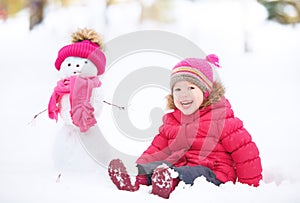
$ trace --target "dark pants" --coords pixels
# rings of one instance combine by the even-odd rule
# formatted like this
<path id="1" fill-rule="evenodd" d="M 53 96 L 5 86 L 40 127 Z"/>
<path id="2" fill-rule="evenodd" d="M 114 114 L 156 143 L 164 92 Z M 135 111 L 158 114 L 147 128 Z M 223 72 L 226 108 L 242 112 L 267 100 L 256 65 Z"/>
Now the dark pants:
<path id="1" fill-rule="evenodd" d="M 196 166 L 187 166 L 175 167 L 171 165 L 171 164 L 167 162 L 163 162 L 159 161 L 160 162 L 152 162 L 145 164 L 139 164 L 137 165 L 139 174 L 143 174 L 147 175 L 148 179 L 148 181 L 151 185 L 151 177 L 154 170 L 156 168 L 160 165 L 164 163 L 177 172 L 178 172 L 179 176 L 178 178 L 183 181 L 187 184 L 189 184 L 193 185 L 196 178 L 203 176 L 205 177 L 207 181 L 219 186 L 222 182 L 218 180 L 212 170 L 206 167 L 200 165 Z"/>

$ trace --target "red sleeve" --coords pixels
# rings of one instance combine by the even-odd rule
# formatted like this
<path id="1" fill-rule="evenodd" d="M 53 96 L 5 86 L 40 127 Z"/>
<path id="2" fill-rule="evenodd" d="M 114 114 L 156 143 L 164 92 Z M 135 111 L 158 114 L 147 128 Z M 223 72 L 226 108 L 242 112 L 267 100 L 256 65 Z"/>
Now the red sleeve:
<path id="1" fill-rule="evenodd" d="M 151 144 L 142 154 L 137 160 L 136 163 L 138 164 L 142 164 L 150 162 L 166 160 L 165 159 L 170 155 L 170 151 L 168 147 L 168 140 L 164 133 L 163 129 L 163 125 L 159 130 L 159 134 L 156 135 L 153 140 Z"/>
<path id="2" fill-rule="evenodd" d="M 238 179 L 239 182 L 244 183 L 251 185 L 258 186 L 259 182 L 262 178 L 262 171 L 261 160 L 259 156 L 259 151 L 256 145 L 252 140 L 251 136 L 248 132 L 243 126 L 243 122 L 236 118 L 231 118 L 228 123 L 227 121 L 225 126 L 231 126 L 231 128 L 225 127 L 226 128 L 225 134 L 222 139 L 222 143 L 226 150 L 230 153 L 235 165 Z"/>

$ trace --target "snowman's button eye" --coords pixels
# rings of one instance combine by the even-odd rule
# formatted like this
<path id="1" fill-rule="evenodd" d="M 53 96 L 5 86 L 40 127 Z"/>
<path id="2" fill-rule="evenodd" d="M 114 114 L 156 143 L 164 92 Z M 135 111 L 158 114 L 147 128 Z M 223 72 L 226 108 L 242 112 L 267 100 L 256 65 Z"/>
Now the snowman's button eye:
<path id="1" fill-rule="evenodd" d="M 68 63 L 68 66 L 71 66 L 71 63 Z"/>
<path id="2" fill-rule="evenodd" d="M 85 61 L 85 64 L 89 63 L 87 62 L 89 61 Z"/>
<path id="3" fill-rule="evenodd" d="M 76 67 L 79 67 L 81 65 L 77 64 Z"/>

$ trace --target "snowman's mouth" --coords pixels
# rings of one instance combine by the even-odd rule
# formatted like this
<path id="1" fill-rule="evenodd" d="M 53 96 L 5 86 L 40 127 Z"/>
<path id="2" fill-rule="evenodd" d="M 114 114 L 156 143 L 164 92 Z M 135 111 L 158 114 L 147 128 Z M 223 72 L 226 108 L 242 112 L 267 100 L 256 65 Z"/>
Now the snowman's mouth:
<path id="1" fill-rule="evenodd" d="M 80 74 L 82 72 L 78 71 L 74 71 L 73 74 Z"/>

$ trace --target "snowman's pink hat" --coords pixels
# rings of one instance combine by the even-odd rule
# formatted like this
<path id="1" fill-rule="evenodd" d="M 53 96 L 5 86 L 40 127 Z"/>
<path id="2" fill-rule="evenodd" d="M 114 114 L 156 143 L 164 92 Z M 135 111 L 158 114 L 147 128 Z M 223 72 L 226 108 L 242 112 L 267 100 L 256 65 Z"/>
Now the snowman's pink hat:
<path id="1" fill-rule="evenodd" d="M 97 76 L 98 75 L 100 75 L 104 73 L 106 64 L 106 58 L 104 54 L 97 43 L 94 43 L 88 40 L 85 40 L 78 42 L 65 46 L 59 50 L 57 60 L 56 58 L 55 65 L 56 69 L 59 70 L 63 61 L 68 57 L 72 57 L 70 56 L 84 58 L 88 59 L 94 63 L 98 70 Z"/>

